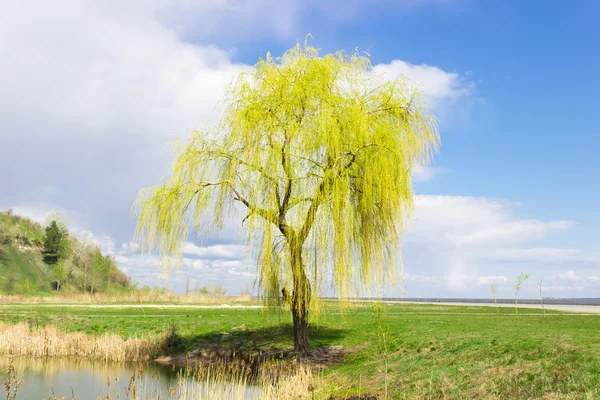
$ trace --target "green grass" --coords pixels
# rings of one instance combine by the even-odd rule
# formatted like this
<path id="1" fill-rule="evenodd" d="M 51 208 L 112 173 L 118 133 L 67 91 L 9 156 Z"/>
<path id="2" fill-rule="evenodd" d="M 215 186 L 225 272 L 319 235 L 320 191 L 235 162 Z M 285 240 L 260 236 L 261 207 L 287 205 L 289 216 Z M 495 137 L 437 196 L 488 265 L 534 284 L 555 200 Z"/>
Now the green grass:
<path id="1" fill-rule="evenodd" d="M 546 318 L 536 309 L 520 309 L 518 315 L 510 308 L 478 307 L 466 307 L 427 305 L 386 305 L 378 322 L 371 305 L 363 305 L 342 313 L 334 306 L 328 306 L 312 325 L 311 336 L 314 346 L 341 345 L 347 353 L 340 364 L 327 367 L 317 393 L 325 398 L 340 398 L 361 393 L 383 395 L 386 384 L 390 398 L 468 398 L 591 398 L 600 398 L 600 316 L 571 315 L 548 311 Z M 214 343 L 251 349 L 274 348 L 289 349 L 292 345 L 289 313 L 254 309 L 120 308 L 62 307 L 58 305 L 24 305 L 0 306 L 0 319 L 5 322 L 29 321 L 35 325 L 53 324 L 69 331 L 81 331 L 93 334 L 117 333 L 126 337 L 147 335 L 161 331 L 174 322 L 177 326 L 179 336 L 176 351 L 183 352 Z M 387 350 L 383 345 L 382 333 L 386 333 Z"/>
<path id="2" fill-rule="evenodd" d="M 13 246 L 5 246 L 5 251 L 0 256 L 0 287 L 1 292 L 4 288 L 6 280 L 10 277 L 15 280 L 14 287 L 14 292 L 24 294 L 40 294 L 49 293 L 51 290 L 49 282 L 51 279 L 51 275 L 47 267 L 43 262 L 39 252 L 31 251 L 20 251 Z"/>

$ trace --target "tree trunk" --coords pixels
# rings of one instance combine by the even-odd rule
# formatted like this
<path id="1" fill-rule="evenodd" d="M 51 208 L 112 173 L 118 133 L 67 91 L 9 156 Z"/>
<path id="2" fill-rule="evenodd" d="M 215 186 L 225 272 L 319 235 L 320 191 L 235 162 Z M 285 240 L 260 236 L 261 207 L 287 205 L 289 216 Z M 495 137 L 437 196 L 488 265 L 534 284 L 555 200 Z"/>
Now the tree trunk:
<path id="1" fill-rule="evenodd" d="M 305 273 L 302 258 L 302 246 L 292 246 L 291 255 L 291 260 L 293 276 L 293 284 L 294 286 L 292 296 L 291 308 L 293 320 L 294 338 L 294 350 L 303 353 L 309 350 L 311 346 L 308 334 L 308 309 L 311 297 L 311 292 L 310 283 Z"/>
<path id="2" fill-rule="evenodd" d="M 308 323 L 307 319 L 308 313 L 306 309 L 304 312 L 294 309 L 292 309 L 293 322 L 294 336 L 294 350 L 303 353 L 309 350 L 311 346 L 310 341 L 308 335 Z"/>
<path id="3" fill-rule="evenodd" d="M 84 284 L 83 291 L 84 293 L 87 292 L 87 274 L 88 262 L 86 261 L 84 265 Z"/>

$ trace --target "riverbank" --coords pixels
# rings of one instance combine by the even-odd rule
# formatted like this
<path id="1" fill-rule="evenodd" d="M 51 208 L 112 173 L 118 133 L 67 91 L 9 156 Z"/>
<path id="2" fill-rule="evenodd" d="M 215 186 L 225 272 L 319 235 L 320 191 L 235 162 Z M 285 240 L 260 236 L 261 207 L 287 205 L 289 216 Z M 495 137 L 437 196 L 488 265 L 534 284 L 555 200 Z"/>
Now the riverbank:
<path id="1" fill-rule="evenodd" d="M 105 333 L 98 335 L 92 335 L 80 332 L 67 332 L 62 329 L 52 325 L 35 327 L 29 321 L 15 324 L 8 324 L 0 322 L 0 355 L 32 358 L 57 357 L 73 357 L 91 360 L 114 361 L 127 361 L 134 362 L 151 360 L 167 351 L 174 339 L 175 332 L 173 328 L 162 333 L 141 338 L 133 337 L 126 339 L 117 334 Z"/>
<path id="2" fill-rule="evenodd" d="M 600 315 L 577 315 L 550 310 L 521 309 L 517 315 L 513 308 L 407 304 L 356 304 L 345 312 L 329 303 L 318 317 L 313 316 L 310 337 L 315 348 L 337 348 L 339 357 L 321 368 L 319 384 L 314 391 L 315 398 L 344 398 L 354 395 L 374 395 L 384 398 L 386 391 L 389 398 L 586 398 L 594 398 L 600 396 L 600 344 L 596 338 L 600 327 Z M 293 339 L 288 312 L 258 308 L 230 308 L 166 307 L 154 306 L 134 307 L 38 306 L 30 304 L 13 304 L 0 307 L 0 319 L 7 324 L 26 322 L 33 328 L 44 326 L 61 326 L 68 332 L 78 332 L 96 336 L 111 334 L 127 339 L 160 335 L 170 326 L 176 326 L 176 334 L 166 357 L 178 357 L 189 352 L 204 352 L 203 357 L 212 355 L 218 358 L 232 350 L 237 354 L 266 354 L 292 359 L 298 356 L 292 352 Z"/>

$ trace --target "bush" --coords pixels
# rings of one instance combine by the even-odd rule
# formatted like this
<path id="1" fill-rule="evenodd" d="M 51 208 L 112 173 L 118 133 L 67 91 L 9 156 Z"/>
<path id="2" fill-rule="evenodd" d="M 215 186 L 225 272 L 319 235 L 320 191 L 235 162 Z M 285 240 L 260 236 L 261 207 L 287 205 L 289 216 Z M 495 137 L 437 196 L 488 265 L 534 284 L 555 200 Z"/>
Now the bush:
<path id="1" fill-rule="evenodd" d="M 12 274 L 8 274 L 5 278 L 3 286 L 4 291 L 8 294 L 12 294 L 15 292 L 17 280 L 15 276 Z"/>

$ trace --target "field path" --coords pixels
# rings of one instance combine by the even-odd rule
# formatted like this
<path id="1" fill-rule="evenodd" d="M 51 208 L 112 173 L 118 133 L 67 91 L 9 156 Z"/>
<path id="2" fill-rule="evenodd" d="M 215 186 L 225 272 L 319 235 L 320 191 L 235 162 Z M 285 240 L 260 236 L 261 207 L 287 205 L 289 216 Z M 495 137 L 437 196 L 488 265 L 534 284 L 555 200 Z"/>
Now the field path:
<path id="1" fill-rule="evenodd" d="M 544 305 L 545 309 L 550 310 L 577 313 L 581 313 L 600 314 L 600 306 L 576 305 L 551 304 L 549 305 Z M 479 303 L 457 302 L 408 302 L 407 300 L 406 304 L 423 304 L 438 305 L 461 306 L 501 307 L 514 307 L 514 304 L 500 303 L 496 305 L 492 303 Z M 541 304 L 518 304 L 518 308 L 542 309 Z M 401 303 L 401 301 L 386 301 L 386 303 L 395 304 Z"/>
<path id="2" fill-rule="evenodd" d="M 93 308 L 100 309 L 104 308 L 108 309 L 135 308 L 139 308 L 180 309 L 260 309 L 264 307 L 260 305 L 240 305 L 236 304 L 232 305 L 226 304 L 214 304 L 210 305 L 202 304 L 174 304 L 138 303 L 106 304 L 101 304 L 71 303 L 67 304 L 59 303 L 36 303 L 32 304 L 8 304 L 6 305 L 23 306 L 33 305 L 35 307 L 51 307 L 62 308 L 66 307 L 81 308 Z"/>

